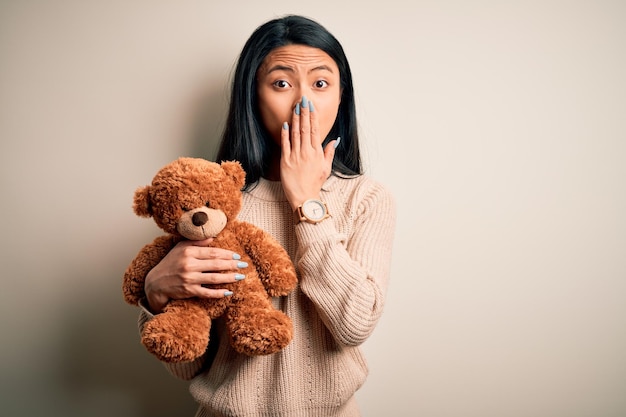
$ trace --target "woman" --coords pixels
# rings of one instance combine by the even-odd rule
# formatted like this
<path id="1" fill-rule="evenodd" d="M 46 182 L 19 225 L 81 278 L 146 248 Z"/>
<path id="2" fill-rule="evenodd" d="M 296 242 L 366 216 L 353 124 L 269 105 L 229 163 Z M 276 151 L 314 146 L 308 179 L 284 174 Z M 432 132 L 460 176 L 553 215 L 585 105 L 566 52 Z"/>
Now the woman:
<path id="1" fill-rule="evenodd" d="M 217 331 L 205 356 L 196 362 L 166 366 L 175 376 L 191 380 L 190 391 L 200 406 L 197 416 L 359 416 L 354 394 L 366 378 L 367 366 L 359 347 L 373 331 L 382 312 L 389 274 L 395 215 L 393 199 L 385 188 L 362 174 L 356 124 L 354 96 L 350 69 L 341 45 L 327 30 L 312 20 L 297 16 L 288 16 L 267 22 L 254 32 L 243 48 L 234 75 L 228 118 L 217 160 L 239 160 L 248 174 L 240 219 L 255 224 L 271 233 L 286 248 L 298 270 L 299 287 L 288 296 L 274 299 L 274 304 L 292 318 L 294 326 L 294 338 L 284 350 L 272 355 L 253 357 L 238 354 L 229 347 L 228 338 L 219 320 L 213 326 Z M 231 296 L 218 285 L 240 279 L 242 275 L 229 272 L 238 267 L 237 254 L 208 246 L 209 241 L 181 242 L 146 276 L 144 308 L 140 317 L 140 326 L 160 312 L 168 300 L 195 296 L 213 298 Z"/>

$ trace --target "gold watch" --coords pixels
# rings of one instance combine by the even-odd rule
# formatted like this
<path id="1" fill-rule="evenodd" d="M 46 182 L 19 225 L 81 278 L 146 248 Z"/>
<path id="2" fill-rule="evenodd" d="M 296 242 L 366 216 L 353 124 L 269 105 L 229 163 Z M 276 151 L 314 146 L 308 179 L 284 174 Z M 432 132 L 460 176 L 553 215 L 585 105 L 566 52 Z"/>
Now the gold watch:
<path id="1" fill-rule="evenodd" d="M 296 209 L 295 213 L 296 224 L 303 221 L 310 223 L 315 224 L 319 223 L 330 216 L 326 203 L 316 199 L 309 199 Z"/>

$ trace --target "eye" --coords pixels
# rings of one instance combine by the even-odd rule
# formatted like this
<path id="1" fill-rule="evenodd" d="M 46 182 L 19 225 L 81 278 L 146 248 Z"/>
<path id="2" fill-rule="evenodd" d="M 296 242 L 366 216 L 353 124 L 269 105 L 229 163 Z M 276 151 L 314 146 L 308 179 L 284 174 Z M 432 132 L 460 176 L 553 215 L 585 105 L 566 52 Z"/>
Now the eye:
<path id="1" fill-rule="evenodd" d="M 328 86 L 328 82 L 325 80 L 317 80 L 314 84 L 315 87 L 318 88 L 324 88 Z"/>
<path id="2" fill-rule="evenodd" d="M 208 200 L 205 204 L 206 207 L 209 208 L 210 208 L 210 203 Z"/>
<path id="3" fill-rule="evenodd" d="M 181 206 L 181 210 L 185 212 L 187 212 L 191 210 L 185 206 Z"/>
<path id="4" fill-rule="evenodd" d="M 284 89 L 290 87 L 290 85 L 287 81 L 283 80 L 278 80 L 273 83 L 273 86 L 278 88 L 280 89 Z"/>

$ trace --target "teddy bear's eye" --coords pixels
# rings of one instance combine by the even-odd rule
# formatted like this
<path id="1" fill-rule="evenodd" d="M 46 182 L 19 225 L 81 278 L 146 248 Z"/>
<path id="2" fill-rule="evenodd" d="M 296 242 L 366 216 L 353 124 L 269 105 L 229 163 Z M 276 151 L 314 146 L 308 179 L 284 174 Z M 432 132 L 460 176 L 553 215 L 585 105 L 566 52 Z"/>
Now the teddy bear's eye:
<path id="1" fill-rule="evenodd" d="M 182 211 L 187 212 L 191 210 L 185 206 L 181 206 Z"/>
<path id="2" fill-rule="evenodd" d="M 210 203 L 208 200 L 205 204 L 206 207 L 209 208 L 210 208 Z"/>

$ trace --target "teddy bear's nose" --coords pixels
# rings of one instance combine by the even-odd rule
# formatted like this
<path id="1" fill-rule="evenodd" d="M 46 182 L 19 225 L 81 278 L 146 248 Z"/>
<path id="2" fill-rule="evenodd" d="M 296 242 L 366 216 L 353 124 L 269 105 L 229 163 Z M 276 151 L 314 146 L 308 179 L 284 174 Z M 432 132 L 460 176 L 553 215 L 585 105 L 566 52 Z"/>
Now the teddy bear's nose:
<path id="1" fill-rule="evenodd" d="M 199 212 L 193 213 L 192 220 L 193 224 L 196 226 L 200 226 L 204 225 L 207 221 L 208 219 L 208 215 L 204 212 Z"/>

